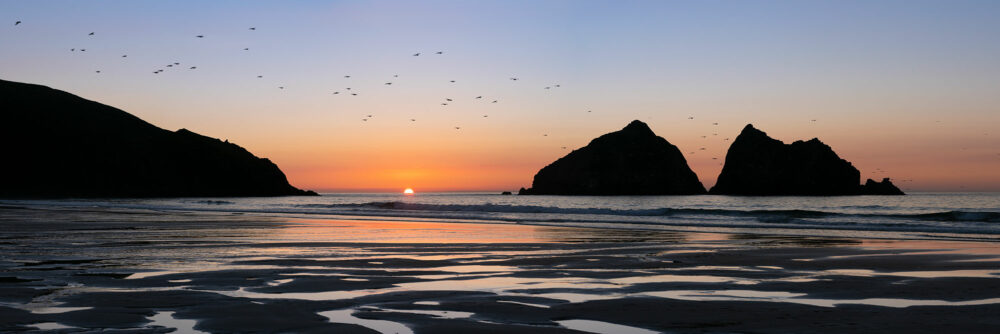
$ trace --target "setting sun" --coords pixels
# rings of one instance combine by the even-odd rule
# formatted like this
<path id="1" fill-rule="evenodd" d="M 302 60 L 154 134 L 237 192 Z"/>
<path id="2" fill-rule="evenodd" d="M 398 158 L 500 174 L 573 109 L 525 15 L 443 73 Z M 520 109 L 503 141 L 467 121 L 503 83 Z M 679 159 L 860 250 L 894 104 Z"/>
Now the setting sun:
<path id="1" fill-rule="evenodd" d="M 407 188 L 402 192 L 407 195 L 412 195 L 414 194 L 414 190 L 411 188 Z"/>

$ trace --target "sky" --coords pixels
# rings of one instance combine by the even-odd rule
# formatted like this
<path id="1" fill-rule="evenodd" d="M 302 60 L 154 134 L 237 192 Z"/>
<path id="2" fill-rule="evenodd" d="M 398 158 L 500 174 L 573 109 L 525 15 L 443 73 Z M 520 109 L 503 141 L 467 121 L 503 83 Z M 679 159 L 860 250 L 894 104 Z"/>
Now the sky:
<path id="1" fill-rule="evenodd" d="M 706 188 L 714 185 L 730 142 L 748 122 L 785 143 L 818 137 L 861 171 L 862 179 L 890 177 L 905 191 L 1000 191 L 1000 2 L 996 1 L 230 1 L 40 1 L 0 0 L 0 79 L 46 85 L 122 109 L 167 130 L 186 129 L 232 142 L 277 163 L 294 186 L 321 191 L 496 191 L 529 187 L 534 174 L 541 168 L 604 133 L 618 130 L 636 118 L 681 150 Z"/>

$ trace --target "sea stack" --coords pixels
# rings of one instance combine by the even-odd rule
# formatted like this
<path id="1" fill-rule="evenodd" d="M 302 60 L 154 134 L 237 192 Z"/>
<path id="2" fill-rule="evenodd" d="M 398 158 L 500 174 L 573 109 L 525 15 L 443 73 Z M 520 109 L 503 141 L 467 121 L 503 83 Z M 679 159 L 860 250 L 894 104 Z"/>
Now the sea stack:
<path id="1" fill-rule="evenodd" d="M 703 194 L 707 191 L 690 168 L 679 149 L 663 138 L 658 136 L 643 122 L 635 120 L 621 130 L 603 135 L 593 140 L 585 147 L 575 150 L 543 168 L 535 175 L 531 189 L 521 189 L 519 195 L 680 195 Z"/>
<path id="2" fill-rule="evenodd" d="M 258 158 L 240 146 L 183 129 L 173 132 L 159 128 L 124 111 L 44 86 L 0 80 L 0 139 L 4 144 L 2 178 L 0 182 L 0 198 L 105 197 L 273 196 L 290 195 L 316 195 L 291 186 L 280 169 L 268 159 Z"/>
<path id="3" fill-rule="evenodd" d="M 887 180 L 875 186 L 859 186 L 860 173 L 851 163 L 841 158 L 828 146 L 816 138 L 806 141 L 796 141 L 791 144 L 785 144 L 748 124 L 733 142 L 727 153 L 724 166 L 715 186 L 710 190 L 710 194 L 727 195 L 758 195 L 762 196 L 783 195 L 795 196 L 800 195 L 825 196 L 836 195 L 883 194 L 903 194 Z M 884 183 L 888 187 L 880 187 Z"/>

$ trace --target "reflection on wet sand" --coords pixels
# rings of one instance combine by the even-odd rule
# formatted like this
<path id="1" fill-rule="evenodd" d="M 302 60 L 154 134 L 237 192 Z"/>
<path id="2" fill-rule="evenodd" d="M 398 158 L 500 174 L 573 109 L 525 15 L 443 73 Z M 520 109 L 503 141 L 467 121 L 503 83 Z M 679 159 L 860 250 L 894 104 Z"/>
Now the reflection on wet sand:
<path id="1" fill-rule="evenodd" d="M 1000 248 L 990 243 L 867 240 L 588 229 L 500 224 L 336 220 L 182 215 L 140 213 L 143 219 L 127 220 L 128 213 L 117 212 L 102 220 L 97 212 L 80 212 L 67 215 L 43 215 L 49 222 L 35 219 L 33 225 L 0 219 L 0 252 L 0 332 L 38 328 L 176 330 L 181 332 L 256 331 L 280 332 L 373 330 L 386 333 L 505 331 L 554 332 L 582 331 L 600 333 L 671 331 L 761 332 L 783 327 L 791 332 L 806 328 L 819 332 L 925 330 L 918 322 L 933 307 L 935 322 L 963 324 L 955 329 L 974 333 L 989 326 L 961 320 L 995 315 L 1000 306 Z M 824 328 L 809 327 L 815 322 L 840 321 L 822 316 L 831 310 L 868 320 Z"/>

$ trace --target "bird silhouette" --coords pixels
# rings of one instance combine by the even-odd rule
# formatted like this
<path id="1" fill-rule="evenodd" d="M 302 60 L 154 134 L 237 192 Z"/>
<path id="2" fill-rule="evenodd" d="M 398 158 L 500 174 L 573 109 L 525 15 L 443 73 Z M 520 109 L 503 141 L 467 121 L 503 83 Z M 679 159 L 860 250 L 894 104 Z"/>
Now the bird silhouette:
<path id="1" fill-rule="evenodd" d="M 87 35 L 92 36 L 96 34 L 93 32 L 91 32 Z"/>
<path id="2" fill-rule="evenodd" d="M 249 48 L 245 48 L 242 50 L 247 51 L 249 50 Z"/>
<path id="3" fill-rule="evenodd" d="M 122 58 L 126 58 L 128 56 L 126 55 L 122 55 Z"/>
<path id="4" fill-rule="evenodd" d="M 398 78 L 400 76 L 398 74 L 394 74 L 393 76 L 394 78 Z"/>
<path id="5" fill-rule="evenodd" d="M 457 81 L 453 80 L 450 80 L 451 83 L 455 83 Z"/>
<path id="6" fill-rule="evenodd" d="M 567 149 L 567 147 L 565 146 L 560 147 L 563 149 Z"/>
<path id="7" fill-rule="evenodd" d="M 352 89 L 350 87 L 346 87 L 348 88 L 344 88 L 349 91 L 350 90 Z"/>
<path id="8" fill-rule="evenodd" d="M 413 54 L 413 56 L 419 56 L 420 54 L 421 53 L 417 53 Z"/>
<path id="9" fill-rule="evenodd" d="M 443 51 L 439 51 L 437 52 L 435 53 L 437 54 L 443 54 Z"/>
<path id="10" fill-rule="evenodd" d="M 188 68 L 192 70 L 198 68 L 194 66 L 191 66 L 193 67 Z"/>
<path id="11" fill-rule="evenodd" d="M 168 67 L 173 67 L 174 65 L 173 64 L 169 64 L 165 66 L 167 67 L 170 68 Z"/>
<path id="12" fill-rule="evenodd" d="M 283 90 L 285 87 L 283 86 L 279 86 L 278 88 Z"/>
<path id="13" fill-rule="evenodd" d="M 553 86 L 557 88 L 561 87 L 561 85 L 557 84 Z"/>
<path id="14" fill-rule="evenodd" d="M 75 50 L 75 48 L 71 48 L 71 52 L 74 52 Z"/>
<path id="15" fill-rule="evenodd" d="M 22 23 L 22 21 L 16 21 L 14 25 L 16 26 Z"/>
<path id="16" fill-rule="evenodd" d="M 386 82 L 385 85 L 392 85 L 392 82 Z"/>
<path id="17" fill-rule="evenodd" d="M 256 30 L 256 28 L 254 27 L 250 27 L 249 30 Z"/>
<path id="18" fill-rule="evenodd" d="M 180 63 L 176 62 L 172 64 L 176 65 L 180 65 Z"/>
<path id="19" fill-rule="evenodd" d="M 257 78 L 263 78 L 263 76 L 262 75 L 258 75 Z"/>
<path id="20" fill-rule="evenodd" d="M 362 121 L 367 121 L 368 119 L 367 118 L 363 118 Z"/>
<path id="21" fill-rule="evenodd" d="M 497 103 L 498 101 L 499 100 L 494 100 L 490 103 Z"/>
<path id="22" fill-rule="evenodd" d="M 99 70 L 97 70 L 96 73 L 101 73 L 101 71 Z"/>
<path id="23" fill-rule="evenodd" d="M 441 103 L 441 105 L 446 106 L 449 104 L 447 103 Z"/>
<path id="24" fill-rule="evenodd" d="M 474 98 L 476 99 L 482 99 L 482 96 L 478 96 L 476 97 Z"/>
<path id="25" fill-rule="evenodd" d="M 456 130 L 461 128 L 457 126 L 453 128 L 457 129 Z"/>
<path id="26" fill-rule="evenodd" d="M 331 94 L 338 95 L 339 93 L 339 91 L 336 91 Z"/>
<path id="27" fill-rule="evenodd" d="M 204 35 L 198 35 L 195 37 L 200 38 L 204 38 Z"/>
<path id="28" fill-rule="evenodd" d="M 487 115 L 483 115 L 484 118 L 487 118 L 489 116 Z"/>
<path id="29" fill-rule="evenodd" d="M 586 112 L 590 113 L 593 111 L 589 110 Z"/>
<path id="30" fill-rule="evenodd" d="M 356 96 L 359 94 L 355 93 L 351 93 L 352 96 Z"/>
<path id="31" fill-rule="evenodd" d="M 713 125 L 718 125 L 717 121 L 716 123 L 713 123 Z"/>
<path id="32" fill-rule="evenodd" d="M 416 119 L 410 119 L 411 123 L 412 122 L 416 121 Z"/>
<path id="33" fill-rule="evenodd" d="M 373 115 L 370 115 L 370 114 L 366 116 L 369 118 L 373 117 Z"/>
<path id="34" fill-rule="evenodd" d="M 543 88 L 545 89 L 551 89 L 551 87 L 547 86 L 545 87 Z"/>
<path id="35" fill-rule="evenodd" d="M 546 134 L 544 134 L 542 135 L 547 137 L 549 135 Z"/>
<path id="36" fill-rule="evenodd" d="M 688 117 L 689 120 L 694 119 L 694 118 L 695 117 L 692 116 Z"/>
<path id="37" fill-rule="evenodd" d="M 351 78 L 351 76 L 349 75 L 345 75 L 344 78 Z"/>
<path id="38" fill-rule="evenodd" d="M 85 52 L 87 50 L 85 49 L 80 49 L 81 52 Z"/>
<path id="39" fill-rule="evenodd" d="M 448 102 L 454 101 L 450 98 L 446 98 L 446 101 L 450 101 Z"/>
<path id="40" fill-rule="evenodd" d="M 515 81 L 519 80 L 519 79 L 515 77 L 511 77 L 510 80 Z"/>

